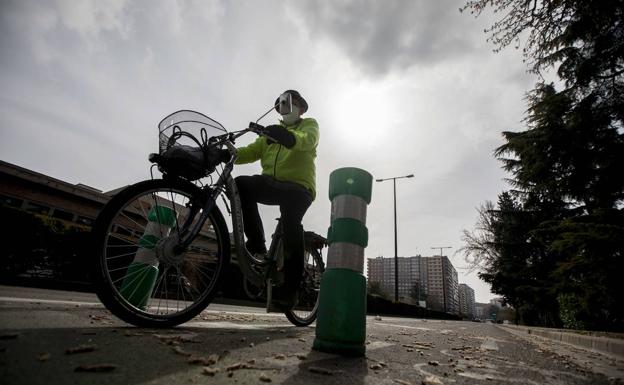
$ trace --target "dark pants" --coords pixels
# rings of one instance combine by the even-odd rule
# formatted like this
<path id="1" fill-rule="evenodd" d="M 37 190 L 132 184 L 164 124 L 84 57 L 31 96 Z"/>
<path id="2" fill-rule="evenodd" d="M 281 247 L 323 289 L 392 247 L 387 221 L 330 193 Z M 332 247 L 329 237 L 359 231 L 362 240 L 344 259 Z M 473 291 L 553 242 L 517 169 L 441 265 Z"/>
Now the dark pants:
<path id="1" fill-rule="evenodd" d="M 285 257 L 284 268 L 285 281 L 284 288 L 293 289 L 297 288 L 302 277 L 304 257 L 304 246 L 303 229 L 301 222 L 305 213 L 312 202 L 312 194 L 302 186 L 289 182 L 280 182 L 269 176 L 263 175 L 255 175 L 251 176 L 240 176 L 235 179 L 240 195 L 243 214 L 244 230 L 248 240 L 246 244 L 248 251 L 252 253 L 266 252 L 266 242 L 262 222 L 258 209 L 258 203 L 269 205 L 279 205 L 284 236 L 283 235 Z"/>

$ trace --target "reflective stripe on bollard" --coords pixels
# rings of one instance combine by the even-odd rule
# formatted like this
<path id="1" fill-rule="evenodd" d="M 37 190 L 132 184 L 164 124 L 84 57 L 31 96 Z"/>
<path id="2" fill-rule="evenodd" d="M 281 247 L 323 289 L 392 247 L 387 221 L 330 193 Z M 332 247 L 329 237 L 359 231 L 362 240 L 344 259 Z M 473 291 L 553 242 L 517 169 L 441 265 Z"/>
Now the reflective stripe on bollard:
<path id="1" fill-rule="evenodd" d="M 176 219 L 175 212 L 168 207 L 156 205 L 149 210 L 148 217 L 148 222 L 145 230 L 138 243 L 139 247 L 135 255 L 133 262 L 129 265 L 120 290 L 121 295 L 134 306 L 144 309 L 150 296 L 151 297 L 158 274 L 158 261 L 154 249 L 159 240 L 169 235 L 171 228 L 176 224 Z"/>

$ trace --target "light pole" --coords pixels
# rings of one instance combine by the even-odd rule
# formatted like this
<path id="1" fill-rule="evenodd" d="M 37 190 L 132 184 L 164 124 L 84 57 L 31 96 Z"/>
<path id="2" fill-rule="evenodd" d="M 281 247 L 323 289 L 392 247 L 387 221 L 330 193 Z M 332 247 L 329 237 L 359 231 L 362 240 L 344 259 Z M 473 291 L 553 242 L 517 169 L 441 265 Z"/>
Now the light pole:
<path id="1" fill-rule="evenodd" d="M 394 235 L 395 267 L 395 302 L 399 302 L 398 287 L 398 267 L 397 244 L 397 224 L 396 201 L 396 179 L 409 178 L 415 177 L 411 174 L 404 176 L 387 178 L 383 179 L 376 179 L 376 182 L 382 182 L 388 180 L 393 180 L 394 204 Z"/>

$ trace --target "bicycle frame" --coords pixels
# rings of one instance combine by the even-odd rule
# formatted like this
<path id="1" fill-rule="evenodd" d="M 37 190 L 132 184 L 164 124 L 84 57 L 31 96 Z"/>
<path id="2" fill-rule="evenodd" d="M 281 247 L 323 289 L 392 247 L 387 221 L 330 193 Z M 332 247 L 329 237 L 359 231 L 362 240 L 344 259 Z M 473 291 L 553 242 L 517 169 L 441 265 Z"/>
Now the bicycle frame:
<path id="1" fill-rule="evenodd" d="M 265 285 L 267 277 L 263 274 L 258 273 L 253 267 L 252 257 L 247 250 L 245 246 L 244 236 L 243 215 L 240 198 L 236 184 L 231 174 L 236 156 L 236 150 L 233 143 L 235 139 L 250 131 L 248 130 L 243 130 L 234 134 L 228 134 L 226 139 L 223 143 L 229 150 L 232 156 L 229 162 L 225 164 L 224 168 L 217 182 L 212 186 L 204 188 L 206 195 L 205 202 L 202 208 L 202 213 L 195 226 L 189 228 L 199 208 L 194 208 L 186 223 L 182 227 L 184 231 L 181 235 L 180 248 L 186 248 L 199 233 L 209 215 L 211 210 L 216 206 L 216 202 L 219 196 L 224 193 L 229 201 L 231 208 L 233 232 L 233 237 L 237 255 L 237 260 L 242 273 L 252 284 L 261 287 Z"/>

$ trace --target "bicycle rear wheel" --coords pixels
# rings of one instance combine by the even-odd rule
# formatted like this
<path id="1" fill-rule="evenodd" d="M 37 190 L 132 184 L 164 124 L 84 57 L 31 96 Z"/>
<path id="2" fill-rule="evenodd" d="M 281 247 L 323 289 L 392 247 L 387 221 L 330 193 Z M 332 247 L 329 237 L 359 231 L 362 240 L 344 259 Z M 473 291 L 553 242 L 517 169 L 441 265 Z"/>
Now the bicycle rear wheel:
<path id="1" fill-rule="evenodd" d="M 178 247 L 179 236 L 190 226 L 196 224 L 202 210 L 204 192 L 192 183 L 176 179 L 172 180 L 149 180 L 127 187 L 110 200 L 98 216 L 93 231 L 95 250 L 95 283 L 98 296 L 104 305 L 115 315 L 126 322 L 143 327 L 171 327 L 190 320 L 206 308 L 214 296 L 223 272 L 228 265 L 230 256 L 229 237 L 223 216 L 217 207 L 213 208 L 198 235 L 184 251 Z"/>
<path id="2" fill-rule="evenodd" d="M 294 308 L 284 312 L 290 322 L 297 326 L 307 326 L 311 324 L 316 320 L 318 308 L 321 277 L 325 269 L 319 249 L 307 244 L 306 244 L 304 264 L 304 269 L 302 281 L 299 290 L 298 303 Z"/>

